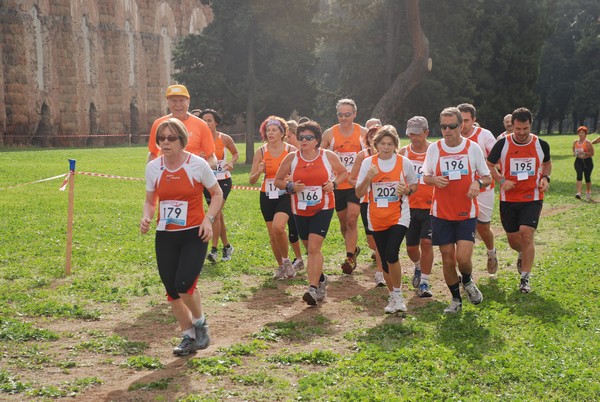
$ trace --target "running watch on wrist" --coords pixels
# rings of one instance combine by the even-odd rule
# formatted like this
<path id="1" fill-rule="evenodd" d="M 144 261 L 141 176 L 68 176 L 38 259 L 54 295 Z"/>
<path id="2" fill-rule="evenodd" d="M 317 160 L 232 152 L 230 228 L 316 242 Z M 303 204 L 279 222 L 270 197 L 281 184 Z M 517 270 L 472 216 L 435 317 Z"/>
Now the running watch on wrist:
<path id="1" fill-rule="evenodd" d="M 214 216 L 208 215 L 206 215 L 206 216 L 212 225 L 215 221 L 215 220 Z"/>

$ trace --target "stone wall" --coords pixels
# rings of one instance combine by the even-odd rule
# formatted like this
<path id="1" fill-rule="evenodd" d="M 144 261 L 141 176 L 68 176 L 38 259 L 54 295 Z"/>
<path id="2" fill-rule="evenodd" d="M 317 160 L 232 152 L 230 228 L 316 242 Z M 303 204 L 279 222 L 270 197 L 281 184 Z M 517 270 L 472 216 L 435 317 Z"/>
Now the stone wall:
<path id="1" fill-rule="evenodd" d="M 196 0 L 0 0 L 0 145 L 36 145 L 45 146 L 100 145 L 116 142 L 124 143 L 123 134 L 131 135 L 132 142 L 144 142 L 152 121 L 166 112 L 165 88 L 173 83 L 171 53 L 180 38 L 191 33 L 201 33 L 213 17 L 210 8 Z M 105 136 L 80 138 L 91 134 L 99 134 Z"/>

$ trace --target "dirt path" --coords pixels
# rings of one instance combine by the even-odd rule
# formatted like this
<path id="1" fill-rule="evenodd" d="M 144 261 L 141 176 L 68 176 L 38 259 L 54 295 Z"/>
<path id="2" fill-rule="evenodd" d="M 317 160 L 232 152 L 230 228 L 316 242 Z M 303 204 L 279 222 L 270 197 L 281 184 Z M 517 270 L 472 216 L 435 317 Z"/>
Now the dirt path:
<path id="1" fill-rule="evenodd" d="M 326 322 L 323 333 L 316 333 L 291 342 L 283 341 L 271 343 L 267 354 L 276 354 L 284 348 L 295 351 L 311 351 L 318 348 L 346 353 L 353 343 L 343 336 L 356 329 L 374 327 L 383 323 L 400 322 L 406 318 L 398 315 L 390 316 L 383 313 L 387 298 L 386 288 L 375 288 L 373 279 L 374 269 L 367 252 L 360 256 L 359 266 L 352 276 L 331 274 L 327 301 L 318 307 L 309 307 L 300 299 L 307 286 L 305 274 L 291 281 L 280 281 L 275 284 L 265 277 L 239 277 L 245 286 L 258 289 L 241 301 L 223 303 L 218 300 L 219 282 L 200 281 L 213 344 L 208 349 L 186 358 L 175 358 L 171 352 L 179 334 L 173 321 L 167 303 L 150 296 L 135 298 L 125 311 L 119 308 L 104 312 L 102 320 L 87 322 L 38 320 L 35 325 L 62 333 L 71 332 L 72 336 L 61 336 L 61 340 L 51 346 L 58 360 L 74 360 L 77 366 L 67 370 L 54 367 L 43 372 L 33 373 L 32 377 L 38 384 L 56 384 L 77 378 L 96 377 L 102 380 L 102 384 L 90 388 L 72 399 L 78 401 L 141 401 L 159 395 L 169 401 L 193 393 L 206 393 L 212 391 L 219 385 L 208 377 L 191 372 L 187 365 L 189 359 L 195 357 L 218 356 L 218 348 L 250 342 L 252 334 L 259 332 L 266 324 L 276 322 L 300 322 L 304 325 Z M 133 341 L 148 343 L 148 348 L 142 355 L 156 357 L 164 364 L 164 368 L 154 371 L 137 371 L 121 366 L 125 356 L 75 350 L 75 346 L 86 340 L 93 331 L 107 335 L 115 334 Z M 438 303 L 441 311 L 450 298 L 441 274 L 440 257 L 436 249 L 432 278 L 433 298 L 423 299 L 416 296 L 409 283 L 413 268 L 403 248 L 400 253 L 405 276 L 403 290 L 409 310 L 408 317 L 417 308 L 427 303 Z M 476 245 L 474 260 L 474 275 L 479 282 L 489 277 L 485 268 L 484 250 Z M 168 389 L 153 391 L 128 391 L 133 384 L 155 382 L 163 379 L 171 379 Z M 501 262 L 501 270 L 515 270 L 512 253 L 506 251 L 498 257 L 511 260 Z M 571 205 L 544 209 L 543 216 L 554 215 L 575 207 Z M 492 227 L 496 236 L 505 236 L 501 227 Z M 236 367 L 236 373 L 244 373 L 245 366 Z M 329 270 L 335 273 L 339 270 L 330 265 Z M 293 384 L 298 379 L 288 378 Z M 0 394 L 0 399 L 5 398 L 7 394 Z M 29 377 L 29 373 L 23 373 L 23 377 Z M 229 383 L 232 389 L 237 385 Z"/>

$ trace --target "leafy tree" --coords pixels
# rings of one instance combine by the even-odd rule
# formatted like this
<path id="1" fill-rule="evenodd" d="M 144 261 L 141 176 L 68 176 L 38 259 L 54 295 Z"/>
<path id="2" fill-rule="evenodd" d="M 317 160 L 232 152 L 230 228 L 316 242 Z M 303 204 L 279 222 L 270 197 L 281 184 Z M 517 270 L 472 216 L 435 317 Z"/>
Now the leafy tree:
<path id="1" fill-rule="evenodd" d="M 272 2 L 265 0 L 232 0 L 211 2 L 215 20 L 199 35 L 192 35 L 184 38 L 174 51 L 174 60 L 178 73 L 174 75 L 177 80 L 186 84 L 191 93 L 193 104 L 201 107 L 211 107 L 219 109 L 227 116 L 246 114 L 246 161 L 251 164 L 257 123 L 269 114 L 288 116 L 295 110 L 309 110 L 315 95 L 315 86 L 311 79 L 311 73 L 316 62 L 313 50 L 320 35 L 318 27 L 313 21 L 318 8 L 318 0 L 299 0 L 292 2 Z"/>

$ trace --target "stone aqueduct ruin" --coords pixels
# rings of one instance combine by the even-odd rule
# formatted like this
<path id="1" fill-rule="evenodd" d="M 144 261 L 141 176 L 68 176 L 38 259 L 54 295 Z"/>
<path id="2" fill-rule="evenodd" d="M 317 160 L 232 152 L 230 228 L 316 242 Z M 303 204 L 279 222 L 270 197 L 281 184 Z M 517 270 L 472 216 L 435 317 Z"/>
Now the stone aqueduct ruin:
<path id="1" fill-rule="evenodd" d="M 61 146 L 112 143 L 115 137 L 128 137 L 134 142 L 143 142 L 152 121 L 166 112 L 165 87 L 172 83 L 171 51 L 182 36 L 192 33 L 200 33 L 213 18 L 211 10 L 199 0 L 5 0 L 0 3 L 0 146 L 20 145 Z"/>

